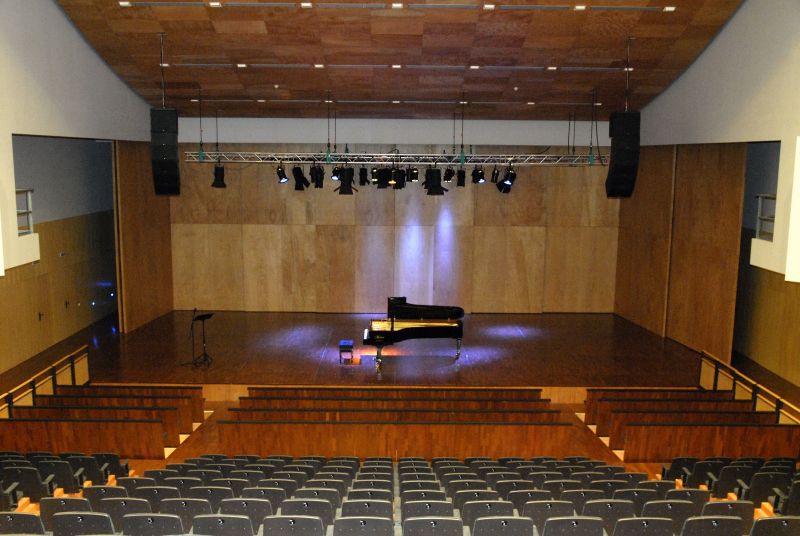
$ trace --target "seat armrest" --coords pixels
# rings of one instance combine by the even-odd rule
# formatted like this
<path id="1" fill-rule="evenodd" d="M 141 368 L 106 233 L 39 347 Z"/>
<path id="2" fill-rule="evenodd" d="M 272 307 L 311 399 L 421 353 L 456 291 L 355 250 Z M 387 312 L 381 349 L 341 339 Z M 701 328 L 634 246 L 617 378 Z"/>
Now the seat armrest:
<path id="1" fill-rule="evenodd" d="M 773 502 L 773 509 L 776 513 L 781 511 L 780 505 L 788 498 L 788 494 L 784 494 L 781 490 L 777 488 L 772 488 L 775 494 Z"/>
<path id="2" fill-rule="evenodd" d="M 83 473 L 85 468 L 81 467 L 75 472 L 73 476 L 78 482 L 81 487 L 82 487 L 86 479 Z"/>
<path id="3" fill-rule="evenodd" d="M 45 491 L 47 491 L 46 496 L 52 496 L 54 492 L 55 488 L 55 483 L 53 479 L 55 475 L 51 474 L 43 481 Z"/>
<path id="4" fill-rule="evenodd" d="M 746 492 L 751 488 L 742 480 L 737 478 L 737 482 L 739 483 L 739 491 L 737 496 L 740 500 L 746 497 Z"/>
<path id="5" fill-rule="evenodd" d="M 100 471 L 101 471 L 106 479 L 108 478 L 109 474 L 109 465 L 107 462 L 100 467 Z"/>
<path id="6" fill-rule="evenodd" d="M 662 472 L 661 470 L 662 479 L 664 479 L 669 469 L 669 468 L 666 464 L 662 463 Z"/>

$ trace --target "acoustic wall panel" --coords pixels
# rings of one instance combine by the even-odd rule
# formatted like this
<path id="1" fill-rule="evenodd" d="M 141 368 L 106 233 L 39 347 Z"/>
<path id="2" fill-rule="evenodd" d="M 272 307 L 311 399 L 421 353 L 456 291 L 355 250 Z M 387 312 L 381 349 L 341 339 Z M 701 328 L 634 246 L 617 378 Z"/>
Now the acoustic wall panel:
<path id="1" fill-rule="evenodd" d="M 386 314 L 387 297 L 392 295 L 394 290 L 394 282 L 395 226 L 355 226 L 355 300 L 354 311 L 364 313 Z"/>

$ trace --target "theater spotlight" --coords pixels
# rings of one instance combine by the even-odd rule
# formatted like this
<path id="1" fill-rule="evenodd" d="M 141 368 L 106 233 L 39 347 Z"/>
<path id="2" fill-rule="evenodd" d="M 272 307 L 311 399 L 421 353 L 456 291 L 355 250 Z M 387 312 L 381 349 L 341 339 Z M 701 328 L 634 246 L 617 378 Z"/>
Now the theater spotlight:
<path id="1" fill-rule="evenodd" d="M 373 185 L 378 183 L 378 168 L 374 166 L 371 170 L 371 175 Z"/>
<path id="2" fill-rule="evenodd" d="M 442 174 L 440 169 L 436 168 L 430 168 L 426 173 L 427 195 L 436 196 L 445 195 L 443 194 L 449 190 L 442 186 Z"/>
<path id="3" fill-rule="evenodd" d="M 466 171 L 462 168 L 457 171 L 457 186 L 460 187 L 465 187 L 465 185 Z"/>
<path id="4" fill-rule="evenodd" d="M 334 166 L 333 171 L 332 169 L 331 179 L 334 181 L 339 181 L 340 179 L 341 170 L 338 166 Z"/>
<path id="5" fill-rule="evenodd" d="M 407 169 L 407 180 L 411 182 L 418 182 L 419 178 L 419 172 L 417 168 L 411 167 Z"/>
<path id="6" fill-rule="evenodd" d="M 389 187 L 391 176 L 391 169 L 385 167 L 378 169 L 377 174 L 377 189 L 384 189 Z"/>
<path id="7" fill-rule="evenodd" d="M 390 177 L 388 183 L 388 184 L 393 186 L 397 184 L 397 175 L 398 171 L 396 167 L 392 167 L 390 171 Z"/>
<path id="8" fill-rule="evenodd" d="M 503 181 L 497 183 L 497 189 L 502 193 L 506 194 L 510 193 L 511 187 L 511 186 L 507 184 Z"/>
<path id="9" fill-rule="evenodd" d="M 314 165 L 310 168 L 310 172 L 311 182 L 315 188 L 322 188 L 324 183 L 324 171 L 322 167 Z"/>
<path id="10" fill-rule="evenodd" d="M 453 177 L 455 174 L 455 172 L 452 167 L 448 166 L 444 174 L 444 182 L 447 183 L 451 182 Z"/>
<path id="11" fill-rule="evenodd" d="M 353 195 L 353 190 L 358 191 L 353 186 L 355 180 L 354 178 L 355 172 L 354 168 L 350 167 L 346 167 L 341 170 L 340 175 L 340 186 L 333 191 L 338 191 L 340 195 Z"/>
<path id="12" fill-rule="evenodd" d="M 288 177 L 286 176 L 284 168 L 282 164 L 283 163 L 280 163 L 276 170 L 277 175 L 279 179 L 279 183 L 285 183 L 288 181 Z"/>
<path id="13" fill-rule="evenodd" d="M 295 191 L 305 191 L 303 190 L 311 185 L 303 172 L 303 169 L 299 166 L 295 166 L 292 170 L 292 174 L 295 181 Z"/>
<path id="14" fill-rule="evenodd" d="M 395 179 L 395 183 L 393 187 L 395 190 L 404 189 L 406 182 L 406 170 L 400 168 L 396 170 Z"/>
<path id="15" fill-rule="evenodd" d="M 500 172 L 496 165 L 495 166 L 491 175 L 491 182 L 493 183 L 497 183 L 499 178 Z"/>
<path id="16" fill-rule="evenodd" d="M 479 184 L 485 182 L 484 172 L 481 167 L 476 166 L 473 170 L 471 174 L 472 182 L 474 184 Z"/>
<path id="17" fill-rule="evenodd" d="M 504 178 L 504 184 L 511 186 L 514 182 L 516 178 L 516 172 L 510 164 L 505 173 Z"/>
<path id="18" fill-rule="evenodd" d="M 367 168 L 363 167 L 362 166 L 359 170 L 359 185 L 361 186 L 365 186 L 370 184 L 370 181 L 369 181 Z"/>
<path id="19" fill-rule="evenodd" d="M 219 163 L 217 163 L 214 168 L 214 180 L 212 184 L 212 188 L 226 188 L 226 184 L 224 180 L 224 166 Z"/>

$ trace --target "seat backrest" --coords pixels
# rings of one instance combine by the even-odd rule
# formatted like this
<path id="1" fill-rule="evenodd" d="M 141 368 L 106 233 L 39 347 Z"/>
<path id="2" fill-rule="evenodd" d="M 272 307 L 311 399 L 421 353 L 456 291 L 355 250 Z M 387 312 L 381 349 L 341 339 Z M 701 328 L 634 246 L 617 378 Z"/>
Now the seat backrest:
<path id="1" fill-rule="evenodd" d="M 671 519 L 665 518 L 652 518 L 638 517 L 636 518 L 624 518 L 617 520 L 613 533 L 607 536 L 673 536 L 673 523 Z"/>
<path id="2" fill-rule="evenodd" d="M 151 507 L 149 502 L 143 499 L 127 497 L 108 497 L 100 500 L 97 508 L 93 508 L 94 511 L 106 513 L 110 516 L 116 532 L 122 532 L 123 528 L 122 520 L 125 515 L 136 513 L 152 513 Z"/>
<path id="3" fill-rule="evenodd" d="M 333 536 L 393 536 L 394 532 L 393 522 L 387 518 L 365 517 L 351 517 L 347 518 L 339 518 L 334 521 L 333 532 Z"/>
<path id="4" fill-rule="evenodd" d="M 393 501 L 393 494 L 385 490 L 352 490 L 346 495 L 346 499 L 351 500 L 376 500 Z M 436 492 L 423 490 L 414 492 L 415 493 L 439 493 L 445 496 L 444 492 Z"/>
<path id="5" fill-rule="evenodd" d="M 538 472 L 533 472 L 528 475 L 527 480 L 532 481 L 537 489 L 543 489 L 542 486 L 546 481 L 553 480 L 563 480 L 563 476 L 560 472 L 546 471 L 536 471 Z"/>
<path id="6" fill-rule="evenodd" d="M 743 534 L 743 523 L 741 518 L 729 516 L 714 516 L 710 517 L 690 517 L 684 524 L 681 534 L 681 536 L 739 536 Z"/>
<path id="7" fill-rule="evenodd" d="M 189 532 L 192 528 L 193 518 L 198 515 L 211 515 L 212 511 L 210 503 L 205 499 L 181 498 L 163 499 L 160 504 L 160 510 L 162 514 L 176 515 L 180 517 L 185 531 Z"/>
<path id="8" fill-rule="evenodd" d="M 179 476 L 186 477 L 188 476 L 188 471 L 197 469 L 197 465 L 186 463 L 166 463 L 166 469 L 174 470 L 178 472 Z"/>
<path id="9" fill-rule="evenodd" d="M 92 485 L 107 485 L 107 473 L 102 470 L 96 458 L 82 455 L 68 457 L 67 460 L 76 472 L 79 468 L 83 468 L 83 474 L 86 480 L 92 481 Z"/>
<path id="10" fill-rule="evenodd" d="M 306 487 L 311 488 L 328 488 L 337 490 L 339 494 L 340 500 L 347 494 L 347 485 L 345 481 L 340 479 L 326 478 L 319 479 L 318 477 L 310 480 L 306 483 Z"/>
<path id="11" fill-rule="evenodd" d="M 245 479 L 224 478 L 220 479 L 215 479 L 211 481 L 211 486 L 216 487 L 225 487 L 229 488 L 233 491 L 234 497 L 239 497 L 243 489 L 250 486 L 250 482 Z"/>
<path id="12" fill-rule="evenodd" d="M 642 489 L 637 488 L 633 489 L 623 489 L 617 490 L 614 494 L 613 499 L 633 501 L 636 516 L 641 516 L 642 511 L 645 503 L 654 500 L 658 500 L 656 490 L 650 489 Z"/>
<path id="13" fill-rule="evenodd" d="M 218 462 L 229 459 L 226 455 L 217 453 L 209 453 L 205 454 L 201 454 L 200 457 L 203 458 L 209 459 L 215 462 Z"/>
<path id="14" fill-rule="evenodd" d="M 45 528 L 41 518 L 34 513 L 14 512 L 5 512 L 0 515 L 0 534 L 34 534 L 45 535 Z"/>
<path id="15" fill-rule="evenodd" d="M 636 517 L 635 507 L 633 501 L 609 499 L 611 500 L 595 500 L 586 502 L 582 512 L 582 516 L 597 517 L 603 519 L 604 530 L 609 534 L 613 533 L 615 525 L 618 519 Z"/>
<path id="16" fill-rule="evenodd" d="M 245 488 L 242 492 L 241 498 L 268 499 L 272 505 L 273 512 L 277 512 L 282 502 L 288 498 L 284 489 L 278 488 L 254 488 Z"/>
<path id="17" fill-rule="evenodd" d="M 637 483 L 637 489 L 652 489 L 656 491 L 656 500 L 664 500 L 667 492 L 672 489 L 676 489 L 676 484 L 674 480 L 648 480 Z"/>
<path id="18" fill-rule="evenodd" d="M 429 500 L 427 501 L 411 501 L 407 502 L 403 501 L 401 504 L 401 514 L 403 520 L 416 517 L 452 517 L 454 514 L 454 505 L 448 501 L 435 501 Z"/>
<path id="19" fill-rule="evenodd" d="M 780 517 L 764 517 L 757 519 L 754 523 L 749 536 L 795 536 L 800 533 L 800 516 L 782 516 Z"/>
<path id="20" fill-rule="evenodd" d="M 712 501 L 707 503 L 702 510 L 702 516 L 731 516 L 740 517 L 743 522 L 743 534 L 749 534 L 753 524 L 755 506 L 751 501 L 745 500 L 736 500 L 734 501 L 726 500 L 720 501 Z"/>
<path id="21" fill-rule="evenodd" d="M 691 501 L 677 500 L 658 500 L 646 503 L 642 513 L 642 517 L 649 517 L 668 518 L 673 521 L 673 533 L 680 534 L 685 520 L 694 515 L 694 505 Z"/>
<path id="22" fill-rule="evenodd" d="M 400 492 L 411 490 L 428 490 L 435 491 L 440 489 L 440 485 L 438 482 L 426 481 L 408 481 L 400 483 Z"/>
<path id="23" fill-rule="evenodd" d="M 403 536 L 462 536 L 463 530 L 463 523 L 459 518 L 411 518 L 403 521 L 402 532 Z"/>
<path id="24" fill-rule="evenodd" d="M 306 487 L 298 489 L 295 493 L 294 498 L 299 498 L 320 499 L 329 501 L 331 503 L 334 510 L 338 509 L 341 504 L 341 497 L 338 490 L 333 488 L 323 488 Z"/>
<path id="25" fill-rule="evenodd" d="M 189 498 L 198 498 L 208 500 L 212 509 L 212 513 L 216 513 L 222 500 L 234 498 L 234 493 L 232 489 L 226 487 L 214 486 L 202 486 L 198 487 L 190 488 L 189 493 Z"/>
<path id="26" fill-rule="evenodd" d="M 163 536 L 181 534 L 185 532 L 180 517 L 176 515 L 162 514 L 150 513 L 152 514 L 130 514 L 123 517 L 123 533 L 127 536 Z"/>
<path id="27" fill-rule="evenodd" d="M 530 501 L 525 503 L 521 515 L 532 519 L 537 530 L 538 534 L 542 534 L 546 520 L 552 517 L 566 517 L 575 515 L 574 504 L 568 501 L 554 501 Z"/>
<path id="28" fill-rule="evenodd" d="M 380 517 L 389 519 L 393 519 L 394 509 L 393 503 L 389 501 L 373 500 L 345 500 L 342 504 L 341 517 Z"/>
<path id="29" fill-rule="evenodd" d="M 497 482 L 494 488 L 504 500 L 508 498 L 508 494 L 513 491 L 530 490 L 536 489 L 533 482 L 525 480 L 502 480 Z"/>
<path id="30" fill-rule="evenodd" d="M 586 502 L 593 500 L 601 500 L 605 498 L 605 492 L 598 490 L 581 489 L 577 490 L 567 490 L 562 493 L 560 500 L 573 502 L 575 512 L 582 512 Z"/>
<path id="31" fill-rule="evenodd" d="M 443 491 L 419 490 L 410 490 L 401 494 L 401 503 L 415 501 L 443 501 L 447 500 L 446 493 Z M 352 497 L 355 498 L 362 498 L 360 497 Z"/>
<path id="32" fill-rule="evenodd" d="M 483 517 L 508 516 L 509 517 L 514 515 L 513 503 L 507 501 L 495 500 L 470 501 L 465 503 L 460 510 L 462 521 L 467 528 L 472 529 L 476 519 Z"/>
<path id="33" fill-rule="evenodd" d="M 269 478 L 267 479 L 263 479 L 259 481 L 257 487 L 267 487 L 272 488 L 274 487 L 284 489 L 286 493 L 287 497 L 292 497 L 299 487 L 296 481 L 290 479 L 280 478 Z"/>
<path id="34" fill-rule="evenodd" d="M 620 480 L 624 481 L 628 484 L 627 488 L 635 488 L 639 483 L 647 480 L 647 473 L 639 472 L 622 472 L 614 475 L 614 480 Z"/>
<path id="35" fill-rule="evenodd" d="M 53 536 L 105 535 L 114 534 L 114 529 L 112 521 L 108 514 L 95 512 L 60 512 L 53 515 Z"/>
<path id="36" fill-rule="evenodd" d="M 160 500 L 171 498 L 180 498 L 180 493 L 177 488 L 160 486 L 143 486 L 135 489 L 133 495 L 135 497 L 144 499 L 149 501 L 153 513 L 160 513 Z"/>
<path id="37" fill-rule="evenodd" d="M 533 533 L 533 523 L 531 519 L 522 517 L 499 517 L 485 517 L 476 519 L 472 532 L 472 536 L 531 536 Z"/>
<path id="38" fill-rule="evenodd" d="M 198 478 L 177 476 L 179 477 L 168 477 L 163 480 L 163 486 L 178 488 L 181 497 L 188 497 L 189 491 L 192 487 L 201 487 L 205 484 Z"/>
<path id="39" fill-rule="evenodd" d="M 53 516 L 59 512 L 91 512 L 92 508 L 88 500 L 84 498 L 66 497 L 49 497 L 42 498 L 39 504 L 40 515 L 46 531 L 53 532 Z"/>
<path id="40" fill-rule="evenodd" d="M 100 501 L 106 498 L 113 498 L 128 497 L 127 491 L 124 487 L 118 486 L 90 486 L 83 489 L 83 497 L 89 500 L 93 511 L 99 511 Z"/>
<path id="41" fill-rule="evenodd" d="M 453 507 L 457 509 L 461 510 L 466 502 L 475 501 L 496 501 L 501 499 L 499 493 L 493 490 L 463 490 L 455 493 L 453 497 Z"/>
<path id="42" fill-rule="evenodd" d="M 123 477 L 116 480 L 117 485 L 126 488 L 129 496 L 134 496 L 134 490 L 139 487 L 149 486 L 147 487 L 156 486 L 155 480 L 151 478 L 139 477 Z"/>
<path id="43" fill-rule="evenodd" d="M 694 466 L 699 460 L 697 457 L 677 457 L 672 460 L 669 468 L 662 471 L 662 480 L 672 480 L 684 478 L 684 469 L 692 470 Z"/>
<path id="44" fill-rule="evenodd" d="M 556 500 L 560 500 L 561 494 L 567 490 L 571 490 L 582 489 L 583 485 L 581 481 L 575 480 L 567 480 L 562 479 L 558 480 L 550 480 L 546 481 L 542 484 L 541 489 L 550 491 Z"/>
<path id="45" fill-rule="evenodd" d="M 223 515 L 199 515 L 194 518 L 192 532 L 194 535 L 215 536 L 253 536 L 254 532 L 251 520 L 247 515 Z"/>
<path id="46" fill-rule="evenodd" d="M 465 479 L 463 480 L 458 480 L 450 481 L 446 486 L 446 491 L 449 497 L 453 497 L 458 491 L 467 490 L 483 490 L 488 489 L 486 482 L 479 479 Z"/>
<path id="47" fill-rule="evenodd" d="M 237 470 L 231 471 L 230 478 L 235 479 L 241 479 L 246 480 L 249 484 L 249 486 L 253 486 L 257 485 L 258 481 L 264 477 L 263 472 L 255 470 Z"/>
<path id="48" fill-rule="evenodd" d="M 693 516 L 700 516 L 704 506 L 710 499 L 710 493 L 708 490 L 694 489 L 685 489 L 677 489 L 668 491 L 666 495 L 666 500 L 684 500 L 692 502 L 693 506 Z"/>
<path id="49" fill-rule="evenodd" d="M 768 501 L 769 497 L 774 494 L 773 488 L 779 488 L 783 493 L 787 493 L 791 484 L 792 480 L 788 474 L 779 472 L 758 472 L 754 474 L 750 483 L 750 488 L 743 498 L 750 500 L 755 504 L 760 504 Z"/>
<path id="50" fill-rule="evenodd" d="M 712 494 L 716 498 L 727 498 L 728 493 L 734 492 L 740 485 L 739 480 L 743 481 L 748 486 L 751 481 L 753 476 L 756 472 L 757 468 L 751 465 L 729 465 L 721 468 L 718 480 L 711 485 Z"/>
<path id="51" fill-rule="evenodd" d="M 562 517 L 549 518 L 545 523 L 542 536 L 603 536 L 603 520 L 599 518 L 578 516 Z"/>
<path id="52" fill-rule="evenodd" d="M 110 475 L 114 475 L 116 477 L 127 477 L 129 472 L 127 460 L 123 462 L 117 453 L 93 453 L 92 455 L 97 461 L 100 467 L 106 466 L 106 469 Z"/>
<path id="53" fill-rule="evenodd" d="M 315 516 L 321 518 L 325 531 L 333 522 L 333 512 L 331 504 L 327 501 L 318 499 L 286 499 L 281 505 L 281 515 L 286 516 Z"/>
<path id="54" fill-rule="evenodd" d="M 148 478 L 153 478 L 158 486 L 165 486 L 165 479 L 179 477 L 180 475 L 177 470 L 163 469 L 151 469 L 144 471 L 144 476 Z"/>
<path id="55" fill-rule="evenodd" d="M 589 483 L 589 489 L 594 489 L 603 491 L 606 499 L 611 499 L 616 490 L 628 488 L 629 486 L 625 481 L 617 480 L 599 480 Z"/>
<path id="56" fill-rule="evenodd" d="M 16 482 L 17 486 L 16 491 L 22 492 L 23 496 L 30 498 L 31 502 L 38 503 L 41 498 L 52 495 L 43 483 L 39 473 L 37 469 L 31 466 L 20 466 L 18 467 L 6 467 L 2 469 L 2 481 L 4 486 L 7 487 L 12 483 Z"/>
<path id="57" fill-rule="evenodd" d="M 240 498 L 236 499 L 226 499 L 221 501 L 219 511 L 220 515 L 242 515 L 246 516 L 251 520 L 253 533 L 258 533 L 264 518 L 273 515 L 273 510 L 270 501 L 265 499 L 257 499 Z"/>
<path id="58" fill-rule="evenodd" d="M 786 516 L 795 516 L 800 515 L 800 480 L 796 480 L 792 485 L 788 494 L 788 497 L 781 502 L 780 507 L 780 514 Z"/>
<path id="59" fill-rule="evenodd" d="M 507 500 L 513 503 L 517 511 L 521 514 L 523 510 L 525 503 L 532 501 L 552 501 L 553 499 L 552 495 L 549 491 L 543 490 L 525 490 L 523 491 L 513 491 L 508 494 Z"/>
<path id="60" fill-rule="evenodd" d="M 55 488 L 63 488 L 65 493 L 79 493 L 82 488 L 82 476 L 79 478 L 75 476 L 70 464 L 63 460 L 58 459 L 56 460 L 42 460 L 38 465 L 40 476 L 46 478 L 51 475 L 54 476 L 52 480 Z"/>
<path id="61" fill-rule="evenodd" d="M 263 536 L 325 536 L 325 529 L 322 521 L 319 517 L 313 516 L 291 515 L 280 515 L 265 518 L 263 522 Z"/>

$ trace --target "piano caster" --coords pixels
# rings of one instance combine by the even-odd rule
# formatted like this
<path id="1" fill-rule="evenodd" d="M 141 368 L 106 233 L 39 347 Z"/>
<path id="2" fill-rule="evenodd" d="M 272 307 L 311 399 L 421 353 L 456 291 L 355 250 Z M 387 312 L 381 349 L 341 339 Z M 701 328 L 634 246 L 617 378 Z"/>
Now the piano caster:
<path id="1" fill-rule="evenodd" d="M 380 373 L 382 364 L 381 348 L 377 348 L 376 359 L 375 361 L 376 365 L 376 371 Z"/>
<path id="2" fill-rule="evenodd" d="M 462 340 L 460 339 L 456 339 L 457 348 L 457 352 L 455 356 L 454 361 L 458 361 L 459 358 L 461 354 L 462 346 Z"/>

